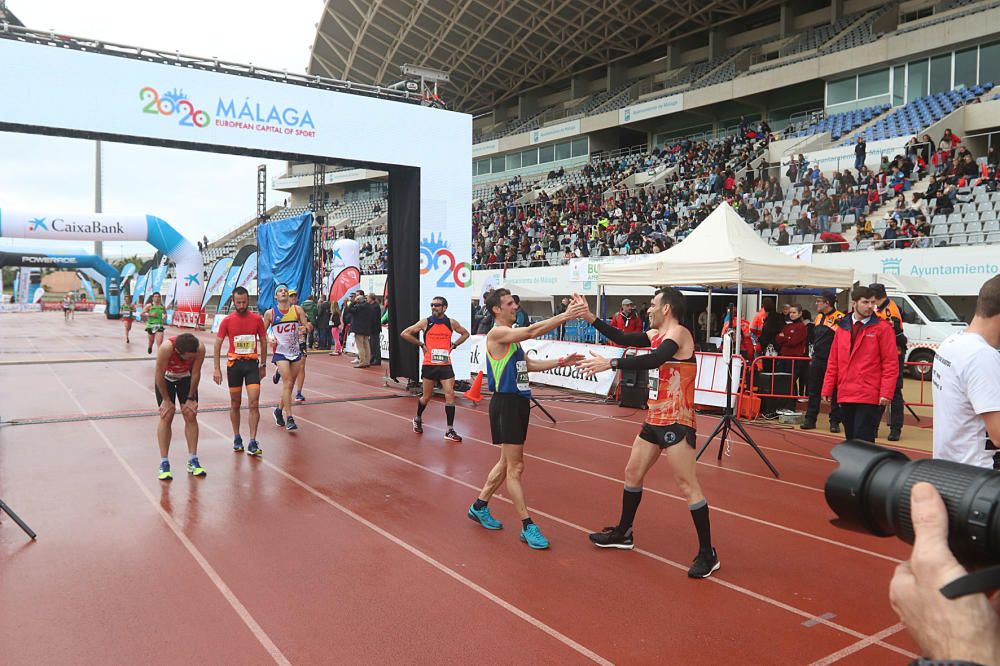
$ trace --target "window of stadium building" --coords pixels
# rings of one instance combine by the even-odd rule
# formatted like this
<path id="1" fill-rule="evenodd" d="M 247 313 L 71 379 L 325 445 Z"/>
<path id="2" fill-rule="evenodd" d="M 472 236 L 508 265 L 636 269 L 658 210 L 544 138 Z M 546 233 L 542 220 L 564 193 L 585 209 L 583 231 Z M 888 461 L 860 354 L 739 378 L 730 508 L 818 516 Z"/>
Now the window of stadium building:
<path id="1" fill-rule="evenodd" d="M 566 141 L 508 154 L 479 159 L 473 162 L 473 176 L 501 174 L 566 160 L 589 157 L 589 137 L 580 137 L 570 141 Z"/>

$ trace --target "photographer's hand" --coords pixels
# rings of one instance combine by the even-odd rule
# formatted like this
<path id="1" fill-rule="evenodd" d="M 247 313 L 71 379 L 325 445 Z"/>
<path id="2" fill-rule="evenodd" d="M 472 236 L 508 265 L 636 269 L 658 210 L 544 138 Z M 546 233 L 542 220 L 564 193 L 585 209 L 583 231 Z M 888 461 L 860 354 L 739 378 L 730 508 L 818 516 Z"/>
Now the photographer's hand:
<path id="1" fill-rule="evenodd" d="M 935 488 L 929 483 L 917 483 L 911 491 L 911 509 L 915 540 L 910 560 L 899 565 L 890 584 L 890 600 L 894 609 L 927 658 L 941 660 L 962 660 L 987 665 L 1000 664 L 1000 623 L 997 612 L 984 594 L 974 594 L 950 601 L 940 593 L 940 588 L 967 573 L 948 548 L 948 514 L 943 501 Z"/>

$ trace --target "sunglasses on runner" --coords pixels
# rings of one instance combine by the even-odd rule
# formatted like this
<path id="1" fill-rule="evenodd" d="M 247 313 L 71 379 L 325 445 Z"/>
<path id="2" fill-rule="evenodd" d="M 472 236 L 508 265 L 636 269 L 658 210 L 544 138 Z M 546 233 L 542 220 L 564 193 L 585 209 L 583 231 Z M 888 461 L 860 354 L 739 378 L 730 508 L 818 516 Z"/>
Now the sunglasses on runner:
<path id="1" fill-rule="evenodd" d="M 445 307 L 445 303 L 435 302 L 430 303 L 431 307 Z"/>

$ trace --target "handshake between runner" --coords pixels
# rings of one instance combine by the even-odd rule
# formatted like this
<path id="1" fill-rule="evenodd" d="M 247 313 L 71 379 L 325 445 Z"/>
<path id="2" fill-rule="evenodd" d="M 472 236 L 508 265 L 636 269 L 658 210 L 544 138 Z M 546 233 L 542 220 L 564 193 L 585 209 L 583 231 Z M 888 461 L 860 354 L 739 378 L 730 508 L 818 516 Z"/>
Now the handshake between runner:
<path id="1" fill-rule="evenodd" d="M 591 351 L 589 358 L 578 354 L 574 354 L 566 360 L 573 359 L 567 364 L 580 368 L 582 373 L 589 378 L 598 373 L 612 369 L 610 360 Z M 597 317 L 590 309 L 585 297 L 579 294 L 574 294 L 566 311 L 569 318 L 584 319 L 588 324 L 593 324 Z"/>

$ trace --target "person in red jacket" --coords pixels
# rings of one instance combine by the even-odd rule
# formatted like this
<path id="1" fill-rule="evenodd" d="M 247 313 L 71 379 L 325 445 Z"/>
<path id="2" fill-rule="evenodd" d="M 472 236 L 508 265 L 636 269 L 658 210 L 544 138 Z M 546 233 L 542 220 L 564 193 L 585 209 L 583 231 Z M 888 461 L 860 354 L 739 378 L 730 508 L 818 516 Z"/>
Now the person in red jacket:
<path id="1" fill-rule="evenodd" d="M 791 384 L 794 393 L 794 388 L 800 384 L 802 378 L 807 376 L 809 361 L 807 355 L 807 346 L 808 330 L 802 318 L 801 306 L 791 305 L 789 309 L 788 318 L 782 331 L 774 338 L 780 349 L 780 355 L 784 357 L 800 357 L 795 360 L 782 360 L 781 366 L 792 373 Z"/>
<path id="2" fill-rule="evenodd" d="M 821 394 L 824 402 L 828 402 L 836 389 L 841 409 L 846 438 L 874 442 L 881 415 L 881 408 L 890 403 L 894 392 L 899 370 L 894 331 L 891 325 L 875 316 L 875 293 L 870 287 L 858 286 L 851 292 L 852 314 L 841 319 L 833 341 Z"/>
<path id="3" fill-rule="evenodd" d="M 627 298 L 622 300 L 621 306 L 621 310 L 612 317 L 610 324 L 614 328 L 624 332 L 642 332 L 643 328 L 642 321 L 638 313 L 636 313 L 634 303 Z M 611 344 L 615 346 L 619 346 L 612 342 Z"/>

